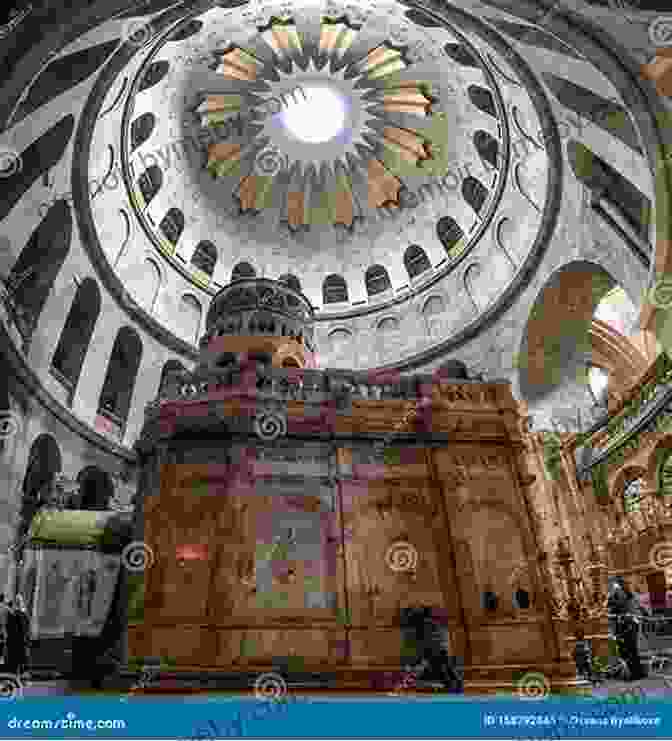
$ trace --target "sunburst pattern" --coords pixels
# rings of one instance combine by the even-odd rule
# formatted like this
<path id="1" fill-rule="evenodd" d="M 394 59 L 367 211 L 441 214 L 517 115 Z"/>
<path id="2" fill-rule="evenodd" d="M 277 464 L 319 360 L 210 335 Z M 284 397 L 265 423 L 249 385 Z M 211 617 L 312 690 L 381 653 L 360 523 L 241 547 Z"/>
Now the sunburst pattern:
<path id="1" fill-rule="evenodd" d="M 234 45 L 217 54 L 216 72 L 229 82 L 239 82 L 236 93 L 206 93 L 196 111 L 202 127 L 211 128 L 221 140 L 209 146 L 207 165 L 210 174 L 232 186 L 242 213 L 273 207 L 280 207 L 284 222 L 292 231 L 321 223 L 351 227 L 367 208 L 399 208 L 399 192 L 405 187 L 403 178 L 418 174 L 429 175 L 444 173 L 449 165 L 442 158 L 447 135 L 445 115 L 433 115 L 432 106 L 438 99 L 427 82 L 403 79 L 410 64 L 403 49 L 384 41 L 357 58 L 352 49 L 360 30 L 345 18 L 322 18 L 319 35 L 299 34 L 292 18 L 272 18 L 267 27 L 258 28 L 260 40 L 254 52 Z M 347 119 L 342 135 L 318 145 L 293 139 L 271 109 L 271 102 L 295 100 L 297 92 L 311 85 L 329 86 L 346 101 Z M 398 124 L 401 117 L 407 123 L 409 115 L 418 119 L 417 129 Z M 238 135 L 230 124 L 235 117 L 246 124 L 238 127 Z M 261 51 L 265 47 L 272 53 L 270 58 Z"/>

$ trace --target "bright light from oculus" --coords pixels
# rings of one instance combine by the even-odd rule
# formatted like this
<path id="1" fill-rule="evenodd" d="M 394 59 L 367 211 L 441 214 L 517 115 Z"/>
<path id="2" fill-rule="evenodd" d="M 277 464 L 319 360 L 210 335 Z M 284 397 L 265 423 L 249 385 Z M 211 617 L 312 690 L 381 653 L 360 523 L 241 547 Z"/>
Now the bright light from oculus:
<path id="1" fill-rule="evenodd" d="M 290 101 L 282 116 L 285 127 L 297 138 L 308 143 L 320 143 L 328 141 L 334 138 L 343 131 L 346 115 L 344 99 L 338 93 L 327 87 L 303 87 L 304 95 L 295 94 L 294 100 Z"/>

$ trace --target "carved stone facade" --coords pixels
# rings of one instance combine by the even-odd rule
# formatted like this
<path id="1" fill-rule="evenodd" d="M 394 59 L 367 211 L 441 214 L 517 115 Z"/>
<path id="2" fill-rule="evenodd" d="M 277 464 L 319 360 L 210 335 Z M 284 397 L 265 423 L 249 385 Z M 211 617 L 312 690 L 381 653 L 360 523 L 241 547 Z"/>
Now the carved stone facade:
<path id="1" fill-rule="evenodd" d="M 557 690 L 579 688 L 567 645 L 569 589 L 545 571 L 546 549 L 565 535 L 557 519 L 541 512 L 550 506 L 524 415 L 506 383 L 480 383 L 461 377 L 360 379 L 347 373 L 274 368 L 248 360 L 227 379 L 210 376 L 204 386 L 183 374 L 182 386 L 199 386 L 190 398 L 177 394 L 148 408 L 147 422 L 138 445 L 148 484 L 139 496 L 137 533 L 153 551 L 156 564 L 146 572 L 144 622 L 129 626 L 131 655 L 172 655 L 180 666 L 232 671 L 245 666 L 261 670 L 288 656 L 300 657 L 307 671 L 334 671 L 345 686 L 370 686 L 377 676 L 400 665 L 405 651 L 400 620 L 402 608 L 430 605 L 448 630 L 451 654 L 464 660 L 466 690 L 476 692 L 510 689 L 521 670 L 542 670 Z M 283 424 L 270 436 L 254 423 L 268 413 L 282 415 Z M 496 594 L 496 604 L 485 607 L 484 594 Z M 522 608 L 513 595 L 523 593 L 528 604 Z M 257 382 L 270 378 L 268 389 Z"/>

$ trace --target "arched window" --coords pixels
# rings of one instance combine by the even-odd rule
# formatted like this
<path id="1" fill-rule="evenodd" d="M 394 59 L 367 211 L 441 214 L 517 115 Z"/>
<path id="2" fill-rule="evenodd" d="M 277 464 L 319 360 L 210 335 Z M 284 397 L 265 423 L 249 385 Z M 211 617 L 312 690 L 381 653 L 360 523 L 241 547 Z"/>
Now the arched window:
<path id="1" fill-rule="evenodd" d="M 588 381 L 591 393 L 595 404 L 604 405 L 607 400 L 607 392 L 609 380 L 609 373 L 604 368 L 592 365 L 588 365 Z"/>
<path id="2" fill-rule="evenodd" d="M 663 495 L 667 495 L 672 494 L 672 450 L 665 452 L 660 465 L 658 473 L 658 482 L 660 493 Z"/>
<path id="3" fill-rule="evenodd" d="M 639 511 L 641 502 L 641 488 L 643 484 L 643 480 L 640 477 L 626 482 L 623 492 L 623 500 L 624 512 L 629 513 Z"/>
<path id="4" fill-rule="evenodd" d="M 186 340 L 195 344 L 198 343 L 202 310 L 200 302 L 192 294 L 184 294 L 180 301 L 179 314 L 180 328 L 182 331 L 182 335 Z"/>
<path id="5" fill-rule="evenodd" d="M 185 372 L 186 370 L 184 366 L 181 362 L 174 359 L 171 359 L 165 363 L 162 370 L 160 383 L 159 386 L 159 396 L 163 393 L 169 380 L 171 375 L 176 372 Z"/>
<path id="6" fill-rule="evenodd" d="M 149 204 L 161 188 L 163 183 L 163 177 L 161 169 L 156 165 L 152 165 L 144 171 L 138 180 L 138 186 L 143 198 L 145 205 Z"/>
<path id="7" fill-rule="evenodd" d="M 431 264 L 424 250 L 419 245 L 413 244 L 406 249 L 404 256 L 404 265 L 411 280 L 426 271 L 431 269 Z"/>
<path id="8" fill-rule="evenodd" d="M 399 328 L 399 320 L 393 317 L 388 317 L 380 321 L 377 326 L 377 330 L 382 333 L 397 331 Z"/>
<path id="9" fill-rule="evenodd" d="M 138 89 L 138 93 L 150 88 L 157 84 L 165 77 L 169 69 L 169 61 L 161 60 L 152 63 L 146 70 Z"/>
<path id="10" fill-rule="evenodd" d="M 285 368 L 299 368 L 300 366 L 298 362 L 293 358 L 289 357 L 291 358 L 285 358 L 282 363 L 282 367 Z"/>
<path id="11" fill-rule="evenodd" d="M 530 606 L 530 601 L 529 594 L 525 589 L 519 588 L 514 592 L 513 599 L 513 603 L 515 608 L 522 609 L 528 609 Z"/>
<path id="12" fill-rule="evenodd" d="M 365 274 L 365 280 L 366 290 L 369 297 L 376 295 L 390 289 L 391 287 L 391 283 L 386 269 L 379 265 L 375 265 L 369 268 L 368 268 Z"/>
<path id="13" fill-rule="evenodd" d="M 488 197 L 488 190 L 479 180 L 472 176 L 467 176 L 462 183 L 462 195 L 464 199 L 472 208 L 478 215 Z"/>
<path id="14" fill-rule="evenodd" d="M 567 144 L 567 155 L 576 178 L 597 196 L 606 199 L 623 217 L 636 232 L 645 239 L 648 239 L 652 208 L 651 201 L 636 186 L 583 144 L 571 139 Z"/>
<path id="15" fill-rule="evenodd" d="M 339 328 L 334 330 L 328 335 L 328 339 L 331 351 L 335 353 L 338 353 L 342 351 L 348 346 L 352 339 L 352 334 L 346 329 Z"/>
<path id="16" fill-rule="evenodd" d="M 123 276 L 124 285 L 129 294 L 147 311 L 152 313 L 161 284 L 161 277 L 160 270 L 154 259 L 147 257 L 139 264 L 132 264 L 125 268 Z"/>
<path id="17" fill-rule="evenodd" d="M 332 274 L 325 279 L 323 285 L 323 304 L 328 304 L 345 302 L 349 301 L 348 296 L 347 284 L 344 278 L 340 275 Z"/>
<path id="18" fill-rule="evenodd" d="M 494 168 L 498 168 L 498 159 L 499 145 L 497 140 L 489 133 L 483 130 L 479 130 L 475 132 L 473 139 L 474 145 L 479 155 L 483 161 Z"/>
<path id="19" fill-rule="evenodd" d="M 176 208 L 170 208 L 160 223 L 159 227 L 165 237 L 171 244 L 176 245 L 184 229 L 185 222 L 183 212 Z"/>
<path id="20" fill-rule="evenodd" d="M 150 112 L 146 112 L 138 117 L 132 122 L 130 130 L 131 146 L 131 150 L 135 150 L 145 142 L 149 138 L 155 127 L 156 123 L 156 118 L 154 114 Z"/>
<path id="21" fill-rule="evenodd" d="M 463 44 L 453 43 L 447 43 L 444 47 L 445 53 L 454 61 L 463 66 L 473 67 L 478 68 L 479 66 L 477 59 Z"/>
<path id="22" fill-rule="evenodd" d="M 447 253 L 451 257 L 455 257 L 460 251 L 460 242 L 463 238 L 464 234 L 461 228 L 453 218 L 446 216 L 439 219 L 436 226 L 437 235 Z"/>
<path id="23" fill-rule="evenodd" d="M 465 270 L 464 277 L 464 282 L 465 288 L 477 311 L 481 309 L 480 303 L 476 300 L 476 296 L 480 294 L 476 289 L 476 282 L 482 277 L 482 266 L 478 263 L 473 263 Z"/>
<path id="24" fill-rule="evenodd" d="M 286 274 L 281 276 L 278 280 L 286 285 L 293 290 L 300 293 L 301 291 L 301 284 L 298 278 L 291 274 Z"/>
<path id="25" fill-rule="evenodd" d="M 31 447 L 27 467 L 22 486 L 22 504 L 20 516 L 19 537 L 25 535 L 37 510 L 46 503 L 51 492 L 56 474 L 60 473 L 62 464 L 59 446 L 51 435 L 43 434 L 36 438 Z"/>
<path id="26" fill-rule="evenodd" d="M 445 308 L 444 303 L 442 298 L 438 296 L 431 296 L 426 302 L 423 308 L 423 316 L 432 316 L 443 313 Z"/>
<path id="27" fill-rule="evenodd" d="M 100 395 L 98 413 L 113 422 L 117 428 L 115 432 L 120 435 L 123 431 L 130 411 L 130 406 L 142 353 L 142 343 L 136 331 L 128 327 L 123 327 L 119 331 L 115 340 L 110 358 L 104 383 Z"/>
<path id="28" fill-rule="evenodd" d="M 191 264 L 199 270 L 209 276 L 212 276 L 217 260 L 217 251 L 215 245 L 209 241 L 201 241 L 196 247 L 191 259 Z"/>
<path id="29" fill-rule="evenodd" d="M 72 217 L 70 208 L 65 200 L 60 200 L 53 205 L 33 233 L 20 254 L 6 281 L 9 294 L 17 315 L 19 329 L 26 342 L 33 334 L 55 279 L 69 251 L 72 234 Z"/>
<path id="30" fill-rule="evenodd" d="M 497 119 L 497 113 L 495 103 L 492 94 L 488 89 L 475 85 L 470 85 L 467 90 L 468 95 L 471 102 L 474 106 L 483 112 Z"/>
<path id="31" fill-rule="evenodd" d="M 110 475 L 95 466 L 88 466 L 79 473 L 77 480 L 80 486 L 80 499 L 79 508 L 83 510 L 87 510 L 102 511 L 107 509 L 111 500 L 114 495 L 114 487 Z"/>
<path id="32" fill-rule="evenodd" d="M 72 394 L 77 385 L 83 363 L 100 310 L 101 304 L 100 292 L 95 280 L 88 278 L 82 282 L 78 288 L 64 326 L 52 360 L 52 368 L 65 383 Z"/>
<path id="33" fill-rule="evenodd" d="M 231 276 L 231 282 L 238 280 L 245 279 L 252 279 L 256 277 L 256 272 L 254 268 L 247 262 L 239 262 L 233 269 Z"/>

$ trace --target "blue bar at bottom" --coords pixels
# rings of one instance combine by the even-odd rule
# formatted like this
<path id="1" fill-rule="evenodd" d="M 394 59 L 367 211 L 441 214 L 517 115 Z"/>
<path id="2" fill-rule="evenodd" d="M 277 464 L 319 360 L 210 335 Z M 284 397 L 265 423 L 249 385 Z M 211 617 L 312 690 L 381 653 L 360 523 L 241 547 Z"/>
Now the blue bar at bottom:
<path id="1" fill-rule="evenodd" d="M 38 738 L 61 739 L 126 738 L 212 739 L 219 738 L 300 739 L 400 739 L 556 738 L 560 739 L 587 738 L 672 738 L 672 702 L 644 700 L 628 705 L 603 700 L 550 698 L 532 701 L 470 700 L 462 698 L 434 698 L 402 699 L 391 697 L 352 699 L 292 696 L 279 701 L 214 696 L 201 698 L 150 699 L 146 698 L 14 698 L 0 702 L 0 738 Z"/>

